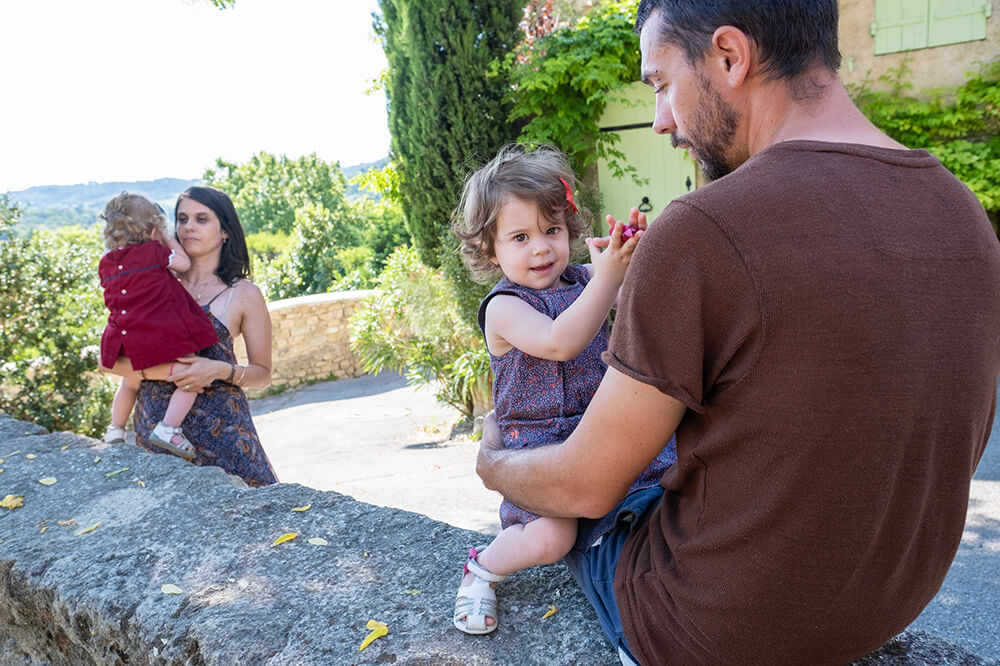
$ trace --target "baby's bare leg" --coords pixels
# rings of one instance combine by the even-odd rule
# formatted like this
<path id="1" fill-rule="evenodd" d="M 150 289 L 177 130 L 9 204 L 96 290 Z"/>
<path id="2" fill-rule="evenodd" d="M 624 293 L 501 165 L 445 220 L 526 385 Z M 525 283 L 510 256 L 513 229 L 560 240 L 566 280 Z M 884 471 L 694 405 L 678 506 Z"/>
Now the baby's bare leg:
<path id="1" fill-rule="evenodd" d="M 558 562 L 571 549 L 576 539 L 577 527 L 577 519 L 543 517 L 526 524 L 514 524 L 503 530 L 477 559 L 480 564 L 491 572 L 502 575 L 530 567 Z"/>

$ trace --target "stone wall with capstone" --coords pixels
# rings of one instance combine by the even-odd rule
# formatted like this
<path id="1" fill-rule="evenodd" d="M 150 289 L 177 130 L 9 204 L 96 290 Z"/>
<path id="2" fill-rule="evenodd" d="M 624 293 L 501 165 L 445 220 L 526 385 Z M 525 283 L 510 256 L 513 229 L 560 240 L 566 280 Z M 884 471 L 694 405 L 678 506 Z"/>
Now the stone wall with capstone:
<path id="1" fill-rule="evenodd" d="M 0 664 L 13 666 L 150 664 L 155 665 L 325 665 L 355 664 L 456 665 L 557 665 L 610 666 L 619 662 L 602 635 L 593 612 L 563 565 L 539 567 L 512 575 L 502 586 L 500 628 L 489 636 L 470 637 L 453 629 L 451 615 L 464 552 L 489 538 L 409 512 L 362 503 L 344 495 L 287 483 L 254 490 L 217 468 L 196 467 L 170 455 L 151 454 L 133 445 L 110 446 L 73 433 L 54 433 L 0 414 L 0 499 L 17 508 L 0 508 Z M 857 664 L 912 666 L 990 663 L 943 639 L 921 632 L 906 632 Z M 370 619 L 387 625 L 388 633 L 361 650 Z M 290 534 L 296 537 L 274 546 L 279 537 Z M 545 619 L 550 604 L 557 612 Z"/>
<path id="2" fill-rule="evenodd" d="M 364 374 L 362 361 L 351 349 L 349 319 L 358 308 L 362 300 L 374 292 L 363 290 L 310 295 L 270 302 L 268 307 L 272 323 L 272 388 L 291 388 L 315 381 L 356 377 Z M 243 338 L 239 337 L 234 344 L 238 362 L 245 364 L 247 359 Z M 251 398 L 261 396 L 265 391 L 251 389 L 246 391 Z"/>

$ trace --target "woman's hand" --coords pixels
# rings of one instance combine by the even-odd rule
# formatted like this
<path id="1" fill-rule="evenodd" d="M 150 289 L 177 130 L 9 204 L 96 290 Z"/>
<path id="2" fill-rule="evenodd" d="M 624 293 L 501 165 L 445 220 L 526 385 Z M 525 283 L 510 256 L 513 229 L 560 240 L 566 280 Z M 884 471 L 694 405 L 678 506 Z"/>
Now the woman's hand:
<path id="1" fill-rule="evenodd" d="M 169 380 L 173 382 L 177 387 L 185 391 L 201 393 L 216 379 L 224 379 L 229 376 L 231 368 L 230 364 L 216 360 L 208 359 L 194 355 L 188 355 L 178 359 Z"/>

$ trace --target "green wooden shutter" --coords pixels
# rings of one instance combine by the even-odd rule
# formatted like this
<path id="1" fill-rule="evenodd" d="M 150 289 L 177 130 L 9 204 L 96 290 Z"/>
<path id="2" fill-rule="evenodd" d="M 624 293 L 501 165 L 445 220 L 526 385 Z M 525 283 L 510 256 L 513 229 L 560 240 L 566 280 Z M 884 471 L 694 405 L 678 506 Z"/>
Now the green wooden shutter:
<path id="1" fill-rule="evenodd" d="M 875 20 L 871 27 L 871 33 L 875 38 L 874 51 L 875 55 L 922 48 L 927 47 L 928 13 L 928 0 L 875 0 Z M 946 3 L 955 0 L 942 0 Z"/>
<path id="2" fill-rule="evenodd" d="M 991 3 L 986 0 L 930 0 L 930 14 L 927 46 L 933 46 L 986 39 L 986 21 L 992 10 Z"/>

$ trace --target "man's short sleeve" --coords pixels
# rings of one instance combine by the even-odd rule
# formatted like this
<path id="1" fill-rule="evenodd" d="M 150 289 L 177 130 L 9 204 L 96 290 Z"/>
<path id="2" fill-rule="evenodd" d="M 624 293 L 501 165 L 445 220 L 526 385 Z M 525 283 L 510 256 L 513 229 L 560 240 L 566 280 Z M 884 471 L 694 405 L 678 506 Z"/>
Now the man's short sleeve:
<path id="1" fill-rule="evenodd" d="M 760 339 L 760 310 L 757 292 L 742 258 L 720 227 L 697 208 L 676 200 L 651 224 L 638 245 L 624 283 L 610 343 L 603 360 L 610 366 L 681 401 L 686 407 L 700 413 L 712 395 L 741 380 L 754 360 Z"/>

